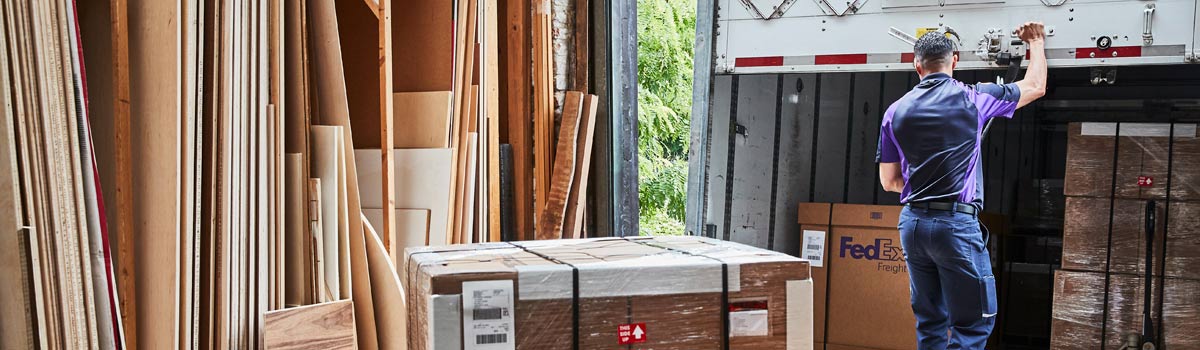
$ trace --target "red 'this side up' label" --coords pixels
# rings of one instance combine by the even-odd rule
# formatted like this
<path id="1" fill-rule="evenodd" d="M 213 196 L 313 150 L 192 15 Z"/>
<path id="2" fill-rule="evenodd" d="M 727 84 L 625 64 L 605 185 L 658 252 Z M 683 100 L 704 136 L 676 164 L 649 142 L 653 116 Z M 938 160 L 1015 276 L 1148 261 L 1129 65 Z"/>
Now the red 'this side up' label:
<path id="1" fill-rule="evenodd" d="M 623 324 L 618 326 L 618 345 L 624 345 L 642 343 L 646 342 L 647 337 L 646 332 L 646 327 L 645 323 L 637 323 L 635 324 Z"/>
<path id="2" fill-rule="evenodd" d="M 1138 177 L 1138 181 L 1137 183 L 1139 187 L 1151 187 L 1154 185 L 1154 181 L 1153 177 L 1145 176 L 1140 176 Z"/>

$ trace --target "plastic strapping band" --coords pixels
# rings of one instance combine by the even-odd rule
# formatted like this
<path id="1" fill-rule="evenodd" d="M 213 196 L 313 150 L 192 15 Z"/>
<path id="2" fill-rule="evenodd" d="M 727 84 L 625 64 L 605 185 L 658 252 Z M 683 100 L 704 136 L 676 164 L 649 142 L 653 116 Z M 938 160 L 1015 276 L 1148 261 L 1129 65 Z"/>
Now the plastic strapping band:
<path id="1" fill-rule="evenodd" d="M 1102 315 L 1100 331 L 1100 350 L 1106 349 L 1108 319 L 1109 313 L 1108 303 L 1110 295 L 1109 290 L 1111 279 L 1111 257 L 1113 228 L 1116 199 L 1117 173 L 1118 167 L 1120 139 L 1120 123 L 1116 123 L 1115 127 L 1114 138 L 1113 167 L 1110 187 L 1110 210 L 1108 226 L 1108 234 L 1106 246 L 1106 255 L 1104 275 L 1103 301 L 1101 307 L 1102 311 Z"/>
<path id="2" fill-rule="evenodd" d="M 514 246 L 534 255 L 555 263 L 571 267 L 572 271 L 572 349 L 576 350 L 580 350 L 580 338 L 579 334 L 580 322 L 580 294 L 579 271 L 577 267 L 572 264 L 538 252 L 529 249 L 523 245 L 510 243 Z"/>
<path id="3" fill-rule="evenodd" d="M 1161 345 L 1165 344 L 1163 327 L 1166 318 L 1164 313 L 1165 301 L 1166 264 L 1167 246 L 1169 236 L 1170 212 L 1172 201 L 1172 195 L 1171 191 L 1172 187 L 1174 142 L 1175 122 L 1172 120 L 1168 137 L 1168 160 L 1165 205 L 1164 209 L 1163 230 L 1161 237 L 1160 263 L 1158 265 L 1162 270 L 1158 295 L 1158 304 L 1157 309 L 1159 318 L 1155 338 Z"/>
<path id="4" fill-rule="evenodd" d="M 722 324 L 722 339 L 723 349 L 727 350 L 730 349 L 730 319 L 728 297 L 729 297 L 728 268 L 728 264 L 720 259 L 700 254 L 696 254 L 691 252 L 672 248 L 650 243 L 643 239 L 633 239 L 625 237 L 627 241 L 643 245 L 662 249 L 673 252 L 681 253 L 686 255 L 699 257 L 713 260 L 721 264 L 722 273 L 721 274 L 721 283 L 722 287 L 721 296 Z"/>

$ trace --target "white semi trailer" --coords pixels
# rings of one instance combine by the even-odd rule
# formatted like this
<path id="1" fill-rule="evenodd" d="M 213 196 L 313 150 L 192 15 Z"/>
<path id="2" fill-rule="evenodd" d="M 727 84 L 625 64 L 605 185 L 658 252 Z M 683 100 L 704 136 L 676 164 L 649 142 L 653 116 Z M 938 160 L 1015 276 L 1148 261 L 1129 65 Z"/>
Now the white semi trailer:
<path id="1" fill-rule="evenodd" d="M 998 120 L 984 139 L 985 212 L 1004 214 L 1012 220 L 1005 238 L 992 240 L 998 274 L 1004 276 L 1004 304 L 1022 307 L 1002 311 L 1007 317 L 997 328 L 1007 340 L 1041 349 L 1049 335 L 1051 281 L 1062 246 L 1063 215 L 1059 204 L 1038 202 L 1062 198 L 1067 150 L 1067 126 L 1074 122 L 1141 122 L 1172 123 L 1182 129 L 1193 128 L 1200 119 L 1200 5 L 1191 0 L 699 0 L 686 227 L 688 233 L 730 240 L 798 255 L 803 234 L 797 221 L 797 205 L 806 202 L 899 205 L 898 195 L 881 190 L 874 160 L 882 112 L 919 80 L 912 68 L 912 38 L 931 30 L 954 33 L 959 42 L 960 63 L 954 77 L 969 83 L 996 81 L 1006 76 L 1008 65 L 1027 53 L 1010 31 L 1025 21 L 1043 21 L 1049 30 L 1046 44 L 1050 75 L 1047 97 L 1019 111 L 1013 120 Z"/>
<path id="2" fill-rule="evenodd" d="M 1027 52 L 1010 31 L 1025 21 L 1043 21 L 1049 30 L 1046 42 L 1050 76 L 1046 98 L 995 124 L 984 140 L 985 211 L 1012 217 L 1011 238 L 993 240 L 993 258 L 1002 259 L 1006 286 L 1025 285 L 1006 295 L 1007 305 L 1027 305 L 1017 310 L 1005 310 L 1007 321 L 996 328 L 1007 337 L 1026 337 L 1035 349 L 1049 336 L 1050 280 L 1061 250 L 1062 211 L 1030 211 L 1040 200 L 1062 198 L 1069 122 L 1151 122 L 1193 126 L 1200 120 L 1200 6 L 1193 0 L 699 0 L 686 227 L 688 233 L 730 240 L 798 255 L 803 234 L 797 221 L 797 205 L 807 202 L 893 205 L 900 199 L 880 189 L 874 160 L 882 112 L 919 80 L 912 68 L 911 39 L 931 30 L 954 33 L 960 44 L 960 62 L 954 78 L 970 83 L 996 81 L 1006 76 L 1008 65 Z"/>

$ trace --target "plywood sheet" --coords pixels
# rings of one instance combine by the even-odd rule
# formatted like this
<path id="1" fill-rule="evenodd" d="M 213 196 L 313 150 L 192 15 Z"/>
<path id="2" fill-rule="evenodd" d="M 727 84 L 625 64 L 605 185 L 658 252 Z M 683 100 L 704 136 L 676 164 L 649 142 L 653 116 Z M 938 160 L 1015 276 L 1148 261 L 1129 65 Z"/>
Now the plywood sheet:
<path id="1" fill-rule="evenodd" d="M 393 257 L 393 263 L 399 262 L 398 257 L 402 256 L 405 249 L 411 247 L 416 247 L 425 246 L 425 239 L 428 234 L 429 227 L 430 209 L 395 209 L 395 216 L 397 226 L 391 241 L 395 244 L 389 252 Z M 363 213 L 372 227 L 382 223 L 382 209 L 362 209 Z"/>
<path id="2" fill-rule="evenodd" d="M 379 88 L 380 84 L 378 51 L 379 47 L 378 19 L 361 1 L 336 1 L 337 33 L 340 39 L 340 48 L 347 94 L 349 118 L 354 130 L 354 148 L 378 148 L 380 144 L 380 97 Z"/>
<path id="3" fill-rule="evenodd" d="M 393 92 L 450 91 L 453 85 L 454 43 L 454 1 L 445 1 L 384 0 L 392 2 L 392 26 Z"/>
<path id="4" fill-rule="evenodd" d="M 353 303 L 350 299 L 268 312 L 264 316 L 264 328 L 263 333 L 265 349 L 274 350 L 356 349 L 356 328 Z"/>
<path id="5" fill-rule="evenodd" d="M 452 91 L 430 91 L 428 92 L 406 92 L 394 94 L 394 122 L 396 126 L 393 132 L 393 148 L 445 148 L 450 146 L 450 130 L 452 102 Z"/>
<path id="6" fill-rule="evenodd" d="M 396 268 L 376 231 L 368 224 L 364 215 L 362 222 L 364 222 L 364 233 L 367 239 L 367 254 L 374 304 L 374 310 L 379 340 L 380 349 L 404 349 L 407 344 L 407 318 L 405 294 L 399 280 Z"/>
<path id="7" fill-rule="evenodd" d="M 447 148 L 433 149 L 398 149 L 393 151 L 396 167 L 395 181 L 396 185 L 396 208 L 425 208 L 431 210 L 429 236 L 428 242 L 432 245 L 447 244 L 450 225 L 450 198 L 452 194 L 451 179 L 448 175 L 453 167 L 451 161 L 454 150 Z M 357 160 L 360 188 L 361 193 L 379 193 L 381 170 L 379 150 L 355 150 L 355 156 Z M 362 208 L 380 208 L 382 204 L 378 196 L 364 196 L 362 198 Z"/>

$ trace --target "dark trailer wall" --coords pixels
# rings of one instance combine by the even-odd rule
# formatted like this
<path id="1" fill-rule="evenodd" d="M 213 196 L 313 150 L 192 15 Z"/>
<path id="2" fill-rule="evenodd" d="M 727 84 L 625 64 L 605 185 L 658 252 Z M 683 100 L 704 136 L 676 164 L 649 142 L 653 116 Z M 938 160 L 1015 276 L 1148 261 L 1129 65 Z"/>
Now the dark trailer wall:
<path id="1" fill-rule="evenodd" d="M 707 134 L 691 147 L 704 147 L 705 159 L 692 159 L 692 169 L 705 169 L 701 195 L 691 192 L 688 200 L 704 209 L 702 234 L 797 255 L 801 233 L 797 221 L 797 204 L 807 202 L 898 205 L 898 195 L 881 191 L 874 161 L 882 112 L 915 84 L 919 77 L 909 72 L 859 72 L 714 76 Z M 1062 225 L 1062 189 L 1067 149 L 1067 124 L 1073 122 L 1195 122 L 1179 116 L 1196 115 L 1200 99 L 1200 65 L 1116 68 L 1116 83 L 1093 85 L 1090 68 L 1052 69 L 1047 97 L 1018 111 L 1013 120 L 997 120 L 984 142 L 985 212 L 1004 215 L 1009 223 L 1003 232 L 994 232 L 992 246 L 997 273 L 1001 273 L 1001 304 L 1007 308 L 997 327 L 1008 343 L 1045 347 L 1049 332 L 1052 272 L 1060 264 Z M 994 81 L 1004 70 L 955 72 L 955 78 L 969 83 Z"/>

